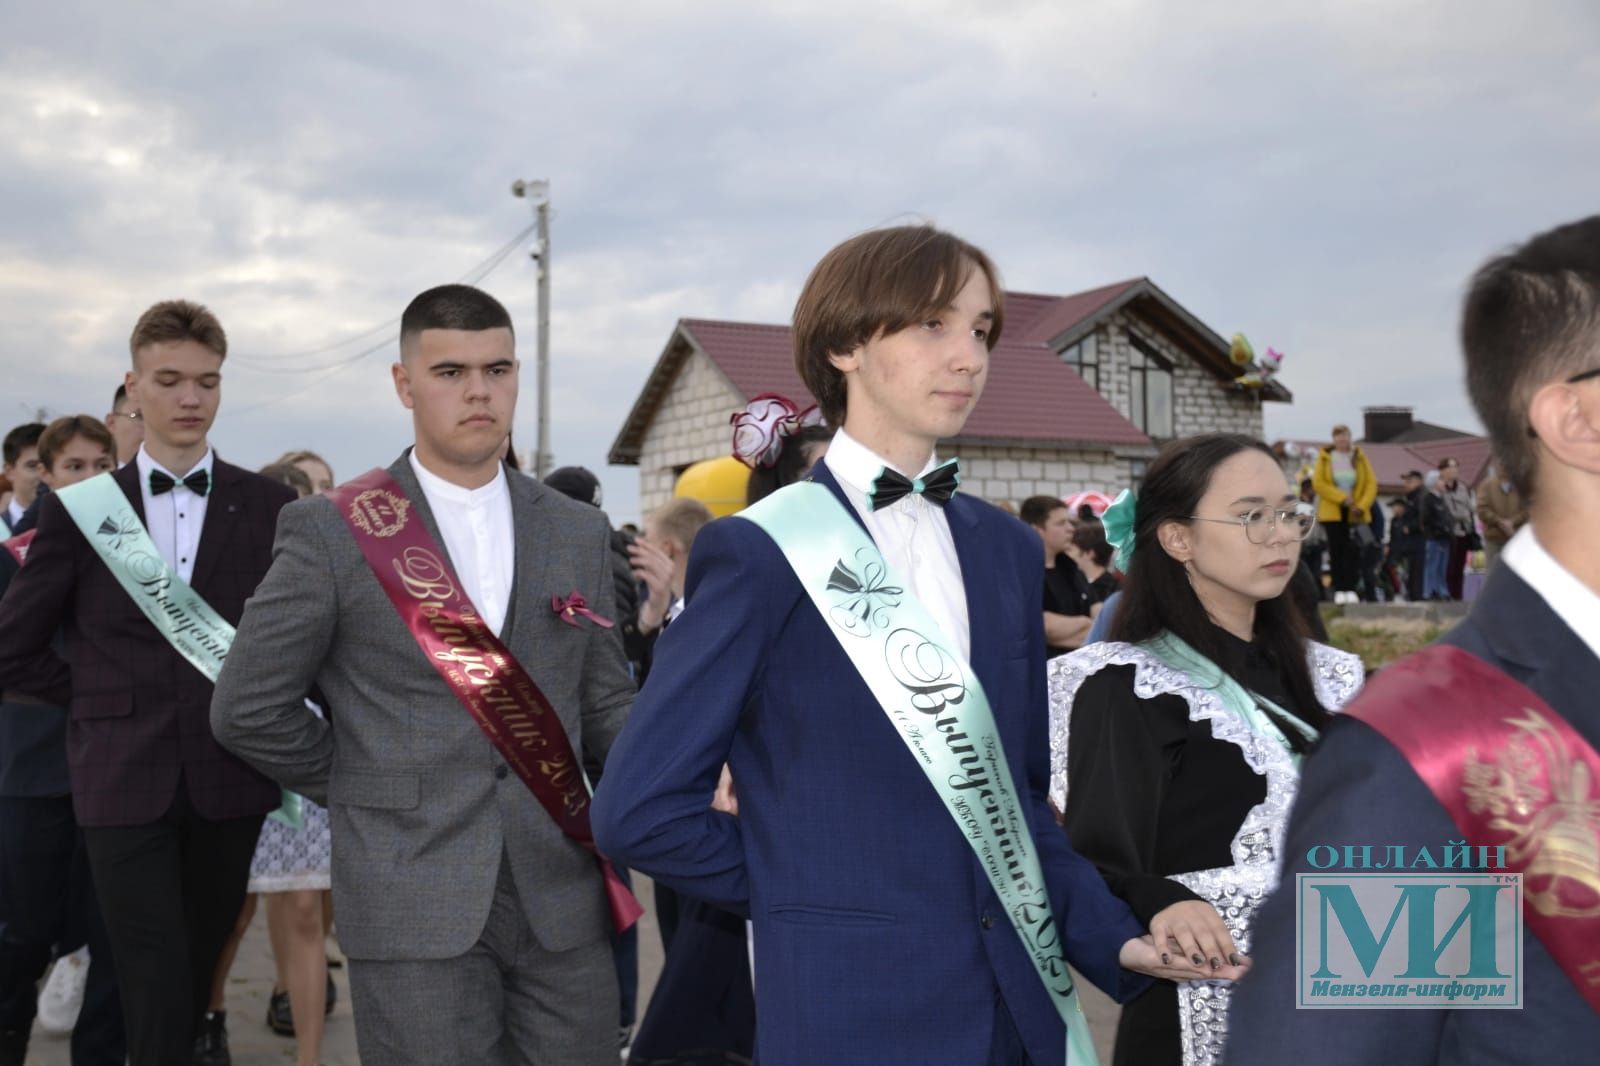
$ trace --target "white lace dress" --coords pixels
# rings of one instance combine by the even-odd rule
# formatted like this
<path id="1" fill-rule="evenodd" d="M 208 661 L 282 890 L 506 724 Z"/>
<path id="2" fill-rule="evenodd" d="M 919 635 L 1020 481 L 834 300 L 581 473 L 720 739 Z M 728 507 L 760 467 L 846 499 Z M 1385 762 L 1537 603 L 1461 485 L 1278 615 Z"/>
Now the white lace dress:
<path id="1" fill-rule="evenodd" d="M 328 811 L 308 799 L 302 799 L 303 825 L 298 830 L 270 816 L 265 822 L 252 861 L 247 891 L 251 893 L 270 893 L 307 890 L 325 890 L 331 887 L 331 834 Z M 321 717 L 321 711 L 308 700 L 307 705 Z"/>
<path id="2" fill-rule="evenodd" d="M 1249 769 L 1266 779 L 1266 800 L 1251 808 L 1230 844 L 1234 865 L 1181 874 L 1172 878 L 1217 908 L 1241 952 L 1248 953 L 1253 912 L 1277 884 L 1288 815 L 1297 793 L 1299 773 L 1296 761 L 1284 744 L 1256 732 L 1243 718 L 1225 706 L 1215 691 L 1202 687 L 1136 645 L 1102 641 L 1048 662 L 1051 754 L 1050 796 L 1059 810 L 1066 810 L 1070 782 L 1067 777 L 1071 714 L 1077 692 L 1087 678 L 1111 665 L 1134 666 L 1134 693 L 1140 700 L 1170 694 L 1185 700 L 1191 722 L 1208 722 L 1214 739 L 1238 746 Z M 1185 1066 L 1211 1066 L 1222 1061 L 1230 986 L 1223 982 L 1194 981 L 1179 984 L 1179 1022 Z M 1359 690 L 1365 674 L 1357 656 L 1323 645 L 1311 644 L 1309 655 L 1318 700 L 1331 711 L 1343 707 Z"/>

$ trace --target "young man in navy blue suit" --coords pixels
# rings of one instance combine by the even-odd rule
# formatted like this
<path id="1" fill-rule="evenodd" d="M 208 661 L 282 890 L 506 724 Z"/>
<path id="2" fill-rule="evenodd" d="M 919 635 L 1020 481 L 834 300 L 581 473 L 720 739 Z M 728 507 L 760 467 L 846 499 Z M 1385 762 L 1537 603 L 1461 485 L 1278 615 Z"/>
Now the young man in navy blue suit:
<path id="1" fill-rule="evenodd" d="M 1436 646 L 1388 668 L 1332 723 L 1307 763 L 1287 836 L 1282 886 L 1262 907 L 1254 929 L 1254 970 L 1234 994 L 1227 1061 L 1232 1066 L 1382 1063 L 1386 1066 L 1485 1066 L 1512 1063 L 1593 1064 L 1600 1046 L 1600 787 L 1593 768 L 1600 727 L 1600 556 L 1594 549 L 1600 522 L 1600 215 L 1540 235 L 1480 269 L 1467 296 L 1462 328 L 1469 391 L 1504 471 L 1532 503 L 1530 524 L 1514 535 L 1467 617 Z M 1460 839 L 1475 848 L 1500 845 L 1523 869 L 1522 1009 L 1297 1009 L 1295 874 L 1312 872 L 1308 850 L 1365 846 L 1388 863 L 1393 845 L 1439 853 Z M 1471 777 L 1441 798 L 1424 780 L 1442 781 L 1445 769 L 1478 760 L 1477 773 L 1499 774 L 1498 743 L 1531 714 L 1563 719 L 1572 730 L 1564 749 L 1573 769 L 1568 788 L 1527 792 L 1517 776 L 1546 770 L 1543 743 L 1521 744 L 1515 775 L 1501 775 L 1498 811 L 1471 802 Z M 1424 726 L 1420 760 L 1395 725 L 1434 715 Z M 1476 692 L 1516 681 L 1533 693 L 1477 699 Z M 1474 808 L 1504 816 L 1489 827 L 1473 825 Z M 1529 830 L 1519 846 L 1506 846 L 1512 824 Z M 1409 669 L 1417 661 L 1430 661 L 1426 674 Z M 1431 882 L 1448 873 L 1421 869 Z"/>
<path id="2" fill-rule="evenodd" d="M 690 561 L 686 609 L 657 645 L 654 668 L 610 757 L 592 814 L 601 851 L 675 888 L 752 916 L 759 1061 L 765 1066 L 904 1063 L 1061 1065 L 1067 1027 L 966 837 L 772 537 L 753 522 L 735 517 L 703 529 Z M 1092 866 L 1074 854 L 1047 807 L 1048 750 L 1040 555 L 1035 534 L 994 507 L 950 490 L 953 471 L 935 463 L 935 443 L 958 434 L 980 395 L 1004 314 L 996 273 L 981 250 L 929 227 L 902 227 L 861 234 L 831 251 L 814 270 L 795 309 L 796 366 L 837 435 L 812 476 L 871 537 L 893 574 L 981 681 L 1020 802 L 1015 825 L 1033 841 L 1065 957 L 1079 972 L 1121 1000 L 1146 984 L 1127 968 L 1173 978 L 1198 975 L 1183 962 L 1168 967 L 1124 904 L 1111 895 Z M 737 816 L 711 801 L 726 763 L 737 791 Z"/>

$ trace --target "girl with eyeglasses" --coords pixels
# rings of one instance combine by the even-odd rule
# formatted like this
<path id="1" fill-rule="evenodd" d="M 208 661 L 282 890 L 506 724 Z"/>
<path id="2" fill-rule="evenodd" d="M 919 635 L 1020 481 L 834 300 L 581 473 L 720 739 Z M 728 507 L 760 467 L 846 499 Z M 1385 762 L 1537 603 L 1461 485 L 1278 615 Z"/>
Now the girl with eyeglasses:
<path id="1" fill-rule="evenodd" d="M 1299 764 L 1331 712 L 1353 697 L 1364 675 L 1357 657 L 1314 642 L 1289 587 L 1298 567 L 1301 544 L 1316 523 L 1314 508 L 1300 501 L 1266 445 L 1247 436 L 1215 434 L 1174 442 L 1151 464 L 1137 500 L 1125 493 L 1103 518 L 1125 580 L 1110 639 L 1049 662 L 1052 764 L 1051 790 L 1074 848 L 1093 863 L 1167 953 L 1216 970 L 1247 963 L 1250 921 L 1255 907 L 1276 884 L 1283 834 L 1299 778 Z M 1229 990 L 1223 982 L 1160 982 L 1122 1009 L 1114 1064 L 1210 1063 L 1220 1060 Z"/>

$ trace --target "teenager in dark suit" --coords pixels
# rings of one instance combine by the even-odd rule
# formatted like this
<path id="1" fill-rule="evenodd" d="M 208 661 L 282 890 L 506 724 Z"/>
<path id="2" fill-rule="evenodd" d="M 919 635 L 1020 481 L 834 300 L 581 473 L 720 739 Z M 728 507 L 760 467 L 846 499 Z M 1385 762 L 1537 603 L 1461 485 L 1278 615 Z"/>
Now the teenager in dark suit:
<path id="1" fill-rule="evenodd" d="M 44 502 L 27 561 L 0 604 L 0 687 L 68 708 L 67 750 L 74 802 L 117 963 L 130 1060 L 137 1066 L 188 1062 L 216 958 L 238 912 L 261 820 L 279 801 L 278 788 L 217 745 L 207 720 L 212 685 L 146 618 L 82 534 L 57 495 Z M 221 616 L 234 625 L 268 567 L 277 513 L 294 495 L 288 488 L 216 459 L 206 438 L 219 406 L 226 337 L 216 318 L 199 304 L 170 300 L 146 310 L 132 333 L 128 393 L 142 414 L 147 437 L 135 460 L 110 475 L 144 524 L 163 559 Z M 50 641 L 64 628 L 65 654 L 53 652 Z"/>
<path id="2" fill-rule="evenodd" d="M 1521 683 L 1577 734 L 1566 747 L 1575 767 L 1585 770 L 1581 746 L 1600 747 L 1600 558 L 1593 550 L 1600 509 L 1600 215 L 1549 232 L 1486 264 L 1472 281 L 1461 327 L 1469 391 L 1506 474 L 1531 504 L 1531 525 L 1515 534 L 1467 617 L 1428 656 L 1433 699 L 1389 697 L 1385 681 L 1406 674 L 1406 660 L 1385 669 L 1372 688 L 1329 725 L 1320 748 L 1307 760 L 1288 834 L 1283 887 L 1263 905 L 1257 922 L 1253 973 L 1236 990 L 1226 1061 L 1234 1066 L 1382 1063 L 1388 1066 L 1486 1066 L 1520 1062 L 1559 1066 L 1594 1063 L 1600 1035 L 1592 975 L 1556 962 L 1572 944 L 1596 943 L 1600 887 L 1600 825 L 1593 812 L 1600 797 L 1594 777 L 1572 773 L 1570 795 L 1520 795 L 1513 781 L 1501 811 L 1510 822 L 1551 827 L 1506 850 L 1524 870 L 1523 1009 L 1297 1010 L 1295 872 L 1310 872 L 1309 848 L 1370 845 L 1376 856 L 1393 846 L 1441 848 L 1462 838 L 1474 846 L 1503 845 L 1506 837 L 1466 833 L 1403 751 L 1388 739 L 1395 720 L 1446 704 L 1452 723 L 1428 736 L 1427 773 L 1479 756 L 1492 768 L 1506 712 L 1524 713 L 1512 699 L 1474 700 L 1485 676 Z M 1574 915 L 1553 915 L 1546 907 L 1557 893 L 1573 903 Z M 1535 923 L 1563 922 L 1562 935 L 1545 940 Z M 1537 744 L 1528 744 L 1521 767 L 1544 763 Z"/>
<path id="3" fill-rule="evenodd" d="M 612 754 L 594 806 L 594 833 L 603 852 L 680 890 L 753 917 L 758 1060 L 765 1066 L 869 1063 L 1062 1064 L 1067 1028 L 965 835 L 771 537 L 755 523 L 736 516 L 705 527 L 691 557 L 686 609 L 659 640 L 655 668 Z M 892 502 L 874 486 L 933 473 L 936 442 L 959 433 L 981 392 L 1003 313 L 998 278 L 984 252 L 930 227 L 901 227 L 864 233 L 829 252 L 808 280 L 795 312 L 796 364 L 829 424 L 842 427 L 812 478 L 872 538 L 892 569 L 982 681 L 1019 797 L 1015 825 L 1032 839 L 1066 958 L 1096 984 L 1123 999 L 1145 985 L 1126 965 L 1151 973 L 1199 974 L 1188 965 L 1168 972 L 1132 915 L 1057 829 L 1047 802 L 1048 753 L 1039 539 L 1021 523 L 970 495 L 911 491 Z M 737 816 L 710 806 L 725 762 L 737 791 Z"/>
<path id="4" fill-rule="evenodd" d="M 73 813 L 66 754 L 66 709 L 20 698 L 0 703 L 0 1066 L 23 1066 L 36 1009 L 39 982 L 53 954 L 62 959 L 86 944 L 90 954 L 81 1007 L 72 1030 L 72 1066 L 121 1066 L 125 1058 L 123 1027 L 112 956 L 94 896 L 79 828 Z M 37 440 L 44 485 L 54 491 L 114 468 L 112 436 L 99 421 L 83 415 L 56 419 Z M 21 565 L 9 552 L 0 552 L 0 597 Z M 18 522 L 14 531 L 19 536 L 36 527 L 37 503 Z"/>

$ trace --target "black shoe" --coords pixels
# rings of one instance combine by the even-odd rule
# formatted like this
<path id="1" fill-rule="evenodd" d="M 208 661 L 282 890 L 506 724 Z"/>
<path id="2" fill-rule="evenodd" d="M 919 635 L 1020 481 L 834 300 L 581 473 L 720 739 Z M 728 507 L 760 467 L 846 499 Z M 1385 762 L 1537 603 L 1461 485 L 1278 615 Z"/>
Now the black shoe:
<path id="1" fill-rule="evenodd" d="M 201 1031 L 195 1042 L 193 1060 L 194 1066 L 231 1066 L 231 1056 L 226 1029 L 226 1011 L 206 1012 L 201 1023 Z"/>
<path id="2" fill-rule="evenodd" d="M 327 976 L 325 998 L 325 1015 L 331 1015 L 338 1001 L 338 990 L 330 972 Z"/>
<path id="3" fill-rule="evenodd" d="M 289 997 L 286 991 L 276 989 L 271 995 L 266 1019 L 266 1023 L 270 1030 L 279 1036 L 292 1037 L 295 1031 Z"/>
<path id="4" fill-rule="evenodd" d="M 31 1032 L 24 1029 L 13 1029 L 11 1030 L 0 1030 L 0 1066 L 24 1066 Z"/>

